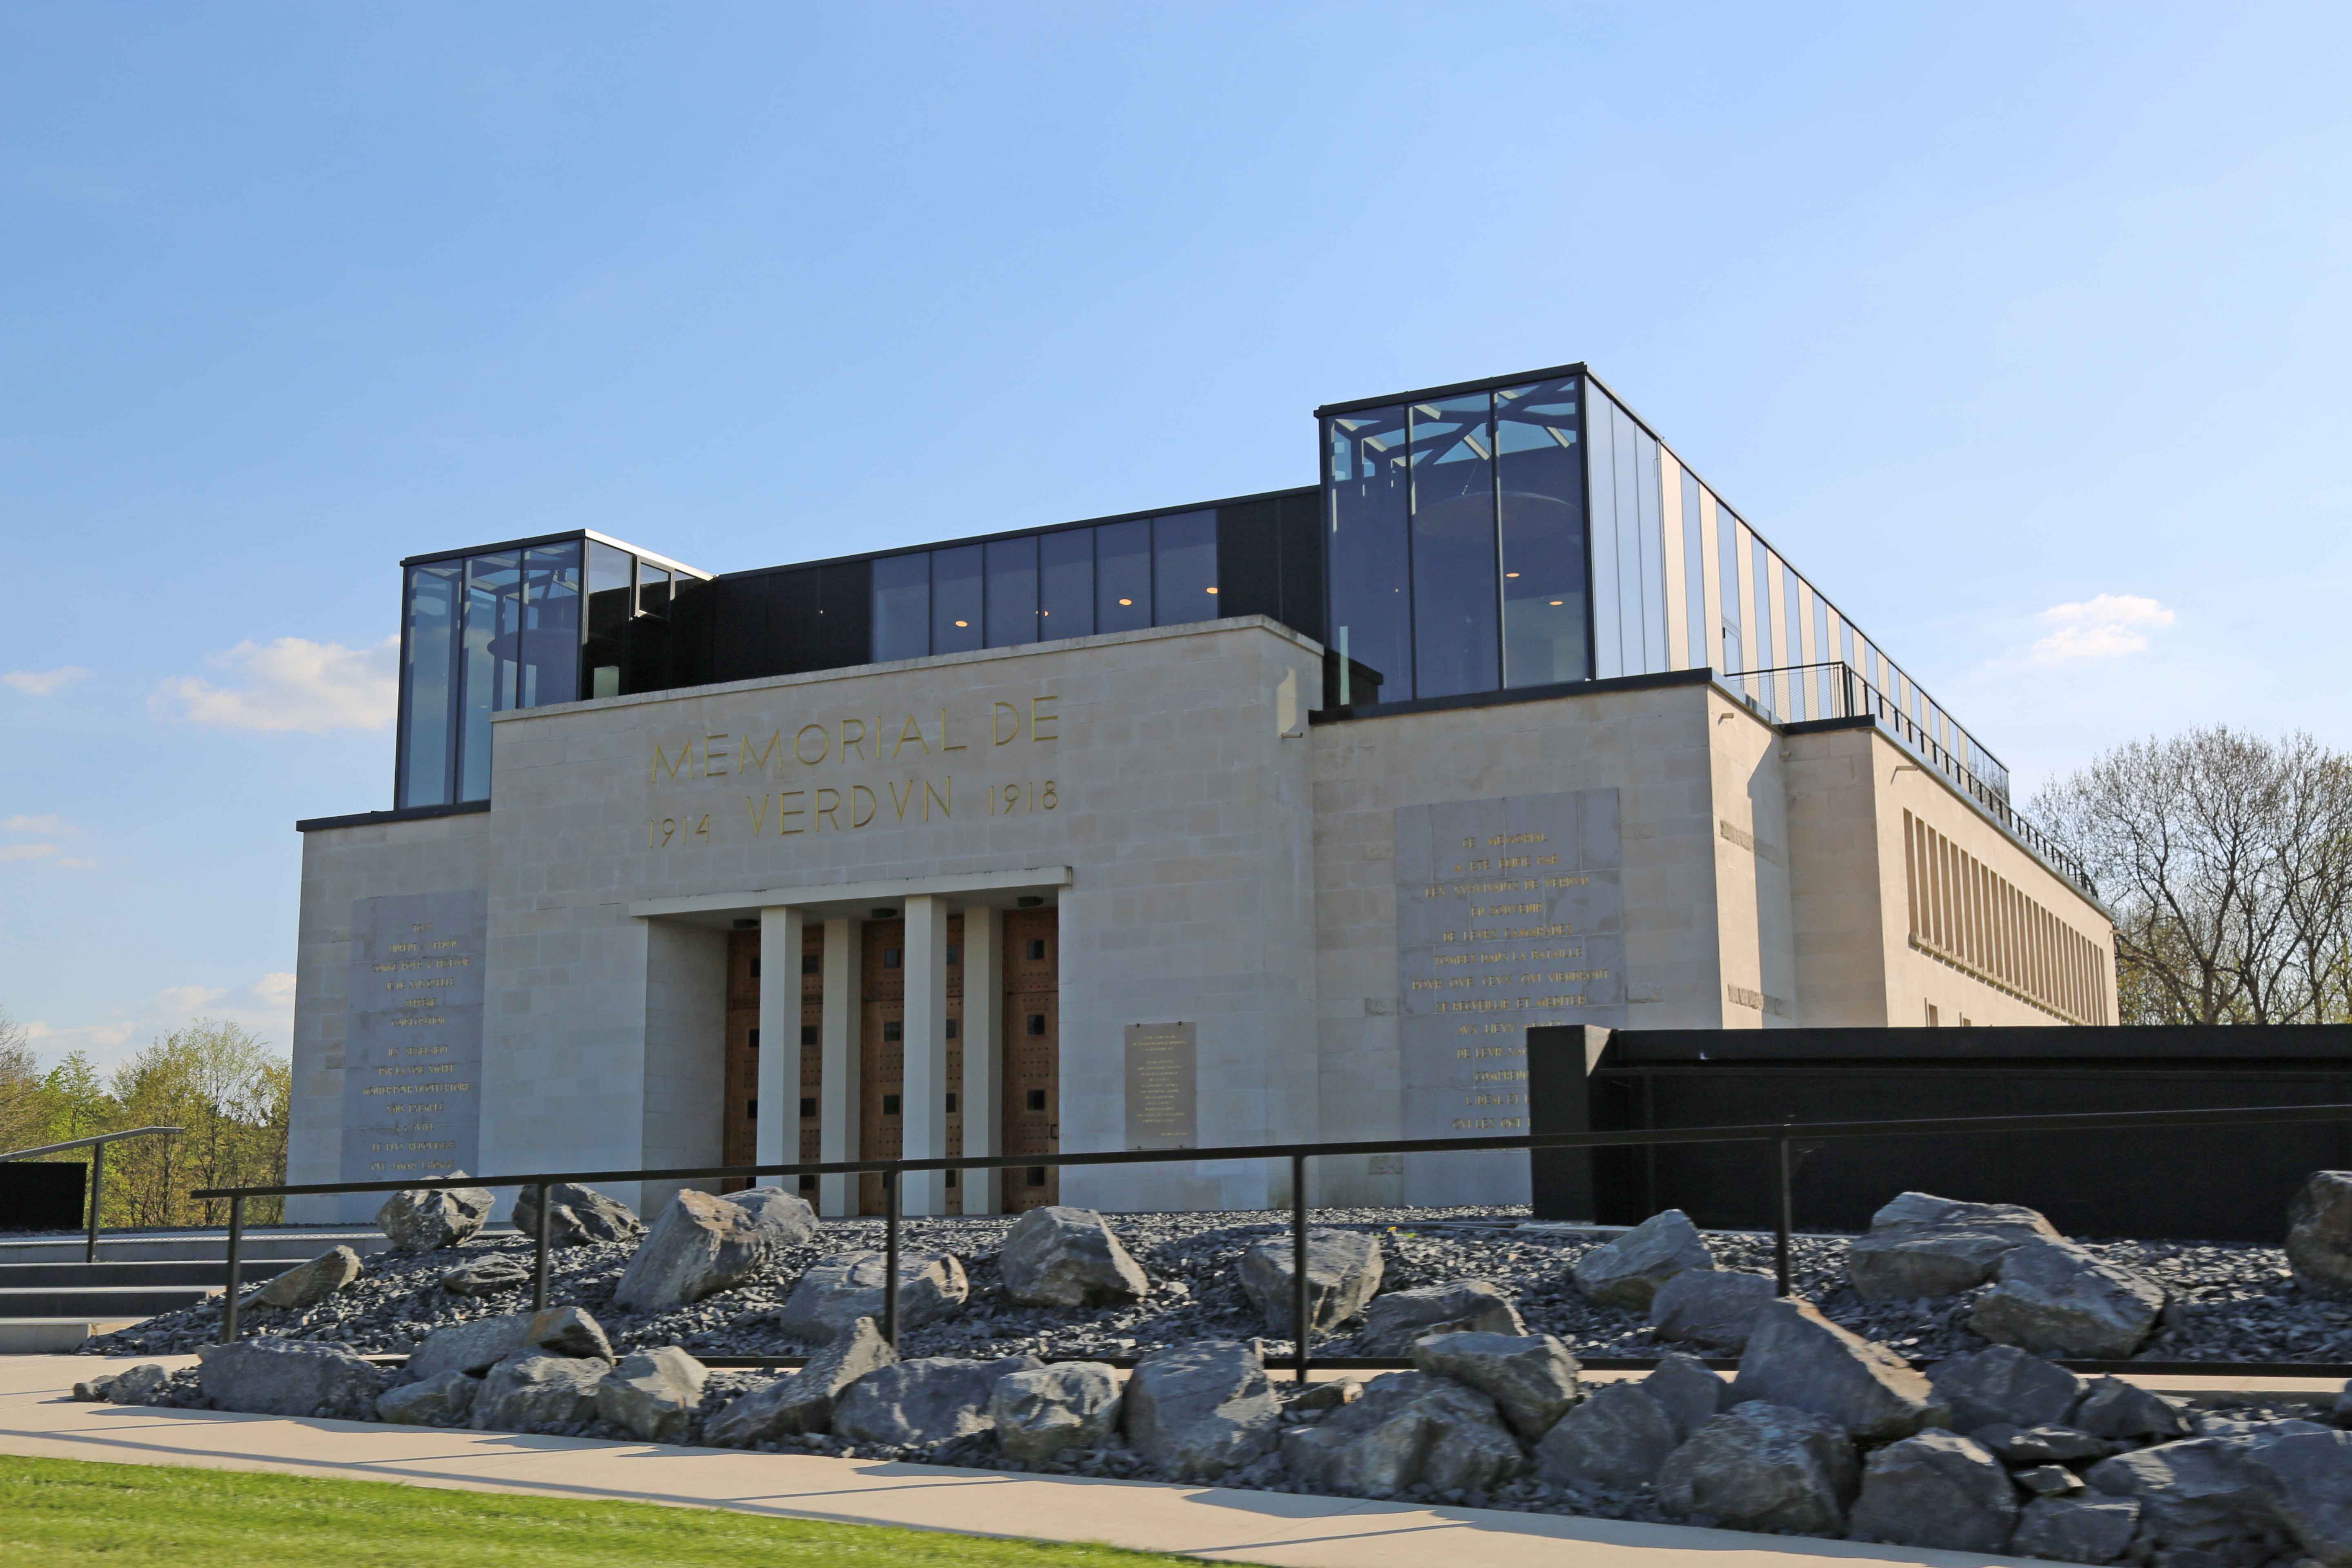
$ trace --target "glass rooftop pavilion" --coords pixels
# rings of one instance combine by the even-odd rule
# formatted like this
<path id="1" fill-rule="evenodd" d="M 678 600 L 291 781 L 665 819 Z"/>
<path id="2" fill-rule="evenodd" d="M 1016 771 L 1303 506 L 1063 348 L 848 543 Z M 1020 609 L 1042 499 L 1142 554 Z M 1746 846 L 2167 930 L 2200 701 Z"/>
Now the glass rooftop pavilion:
<path id="1" fill-rule="evenodd" d="M 1780 723 L 1869 715 L 2042 858 L 2080 881 L 2072 865 L 2010 807 L 2008 771 L 1581 364 L 1321 407 L 1319 485 L 909 548 L 714 575 L 584 530 L 406 560 L 395 806 L 404 811 L 459 807 L 488 799 L 490 714 L 512 709 L 1261 614 L 1327 647 L 1323 719 L 1570 694 L 1591 682 L 1706 667 L 1754 708 Z"/>

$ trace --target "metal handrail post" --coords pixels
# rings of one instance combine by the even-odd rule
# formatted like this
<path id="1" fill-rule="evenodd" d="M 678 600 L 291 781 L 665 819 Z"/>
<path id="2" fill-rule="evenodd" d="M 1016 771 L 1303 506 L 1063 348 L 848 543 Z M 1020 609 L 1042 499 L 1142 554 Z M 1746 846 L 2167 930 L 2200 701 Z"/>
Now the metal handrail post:
<path id="1" fill-rule="evenodd" d="M 885 1170 L 881 1175 L 886 1205 L 886 1228 L 883 1337 L 895 1353 L 898 1348 L 899 1326 L 898 1280 L 900 1241 L 900 1191 L 896 1170 Z"/>
<path id="2" fill-rule="evenodd" d="M 1290 1156 L 1292 1195 L 1293 1258 L 1294 1366 L 1295 1382 L 1303 1385 L 1308 1379 L 1310 1325 L 1307 1264 L 1306 1154 L 1295 1153 Z"/>
<path id="3" fill-rule="evenodd" d="M 550 1248 L 551 1209 L 550 1183 L 541 1182 L 536 1187 L 538 1197 L 536 1213 L 533 1309 L 535 1312 L 546 1310 L 549 1303 Z"/>
<path id="4" fill-rule="evenodd" d="M 1791 1250 L 1793 1227 L 1792 1152 L 1790 1137 L 1785 1131 L 1774 1141 L 1776 1191 L 1775 1249 L 1778 1294 L 1785 1299 L 1793 1295 Z"/>
<path id="5" fill-rule="evenodd" d="M 90 1184 L 85 1262 L 94 1264 L 97 1258 L 100 1226 L 105 1146 L 103 1142 L 93 1145 L 90 1170 Z"/>
<path id="6" fill-rule="evenodd" d="M 231 1197 L 226 1253 L 227 1281 L 225 1294 L 221 1343 L 235 1343 L 237 1337 L 245 1198 L 239 1195 Z"/>

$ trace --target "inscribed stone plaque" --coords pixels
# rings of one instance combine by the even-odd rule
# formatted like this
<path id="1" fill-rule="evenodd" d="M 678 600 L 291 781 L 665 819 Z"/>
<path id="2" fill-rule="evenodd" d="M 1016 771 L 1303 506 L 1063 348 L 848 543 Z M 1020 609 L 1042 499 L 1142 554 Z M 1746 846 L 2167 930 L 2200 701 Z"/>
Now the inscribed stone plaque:
<path id="1" fill-rule="evenodd" d="M 1526 1029 L 1552 1023 L 1624 1026 L 1623 920 L 1617 792 L 1612 788 L 1400 808 L 1394 813 L 1396 923 L 1403 1083 L 1402 1135 L 1411 1139 L 1524 1134 L 1528 1129 Z M 1527 1158 L 1515 1154 L 1408 1156 L 1404 1196 L 1413 1204 L 1520 1203 L 1528 1199 Z"/>
<path id="2" fill-rule="evenodd" d="M 358 1181 L 441 1175 L 456 1168 L 478 1172 L 483 1022 L 486 895 L 475 889 L 358 900 L 352 905 L 353 952 L 350 968 L 341 1180 Z"/>
<path id="3" fill-rule="evenodd" d="M 1126 1142 L 1129 1149 L 1177 1149 L 1197 1147 L 1196 1025 L 1189 1023 L 1128 1025 L 1125 1031 L 1126 1101 Z"/>

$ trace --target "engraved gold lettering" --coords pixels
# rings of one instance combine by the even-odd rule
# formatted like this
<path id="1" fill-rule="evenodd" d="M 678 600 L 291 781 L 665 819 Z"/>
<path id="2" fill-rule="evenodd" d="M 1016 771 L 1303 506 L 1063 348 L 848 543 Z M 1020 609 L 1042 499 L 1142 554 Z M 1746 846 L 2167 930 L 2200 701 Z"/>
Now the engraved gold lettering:
<path id="1" fill-rule="evenodd" d="M 1030 705 L 1030 730 L 1033 742 L 1058 740 L 1058 716 L 1056 712 L 1041 710 L 1041 704 L 1057 704 L 1058 695 L 1049 695 L 1032 698 Z M 1054 726 L 1051 730 L 1043 726 Z"/>
<path id="2" fill-rule="evenodd" d="M 831 743 L 829 730 L 824 725 L 812 723 L 803 726 L 796 732 L 793 752 L 795 759 L 805 765 L 814 766 L 823 763 L 828 754 Z M 805 737 L 813 731 L 820 738 L 819 754 L 813 759 L 805 754 Z M 857 721 L 845 721 L 843 750 L 845 756 L 849 744 L 846 734 L 847 725 Z"/>
<path id="3" fill-rule="evenodd" d="M 851 788 L 851 801 L 852 828 L 862 827 L 871 821 L 878 804 L 877 798 L 869 787 L 857 784 Z M 858 814 L 862 796 L 863 815 Z"/>
<path id="4" fill-rule="evenodd" d="M 669 759 L 658 741 L 652 743 L 653 759 L 649 775 L 649 785 L 658 784 L 666 770 L 667 776 L 675 781 L 678 775 L 680 769 L 689 763 L 693 755 L 693 745 L 690 741 L 682 746 L 676 760 Z M 694 776 L 689 769 L 688 777 Z"/>
<path id="5" fill-rule="evenodd" d="M 1017 707 L 1001 700 L 994 703 L 992 711 L 992 736 L 994 745 L 1001 746 L 1019 738 L 1022 730 L 1023 715 Z M 1009 734 L 1004 731 L 1003 725 L 1003 715 L 1010 715 L 1013 721 L 1013 729 Z"/>
<path id="6" fill-rule="evenodd" d="M 755 751 L 752 742 L 746 736 L 738 746 L 738 772 L 757 771 L 764 773 L 774 758 L 781 742 L 781 730 L 772 733 L 765 748 Z"/>
<path id="7" fill-rule="evenodd" d="M 757 837 L 763 832 L 765 814 L 773 797 L 769 795 L 757 797 L 745 796 L 747 811 L 750 819 L 751 836 Z"/>
<path id="8" fill-rule="evenodd" d="M 948 791 L 945 795 L 934 789 L 928 780 L 924 780 L 925 799 L 923 812 L 924 820 L 929 822 L 931 804 L 936 800 L 943 817 L 950 816 L 950 799 L 952 788 L 952 778 L 950 774 L 947 779 Z"/>
<path id="9" fill-rule="evenodd" d="M 777 798 L 780 836 L 796 835 L 805 831 L 801 827 L 784 826 L 787 817 L 796 817 L 805 814 L 803 808 L 786 806 L 785 803 L 790 800 L 803 798 L 805 792 L 793 791 L 780 794 Z"/>
<path id="10" fill-rule="evenodd" d="M 921 732 L 919 722 L 910 713 L 907 718 L 893 750 L 892 757 L 894 761 L 908 739 L 911 737 L 927 756 L 929 752 L 929 748 Z"/>
<path id="11" fill-rule="evenodd" d="M 950 751 L 968 749 L 967 745 L 960 743 L 950 744 L 948 740 L 947 710 L 943 707 L 940 710 L 940 723 L 941 743 L 940 749 L 942 754 Z"/>
<path id="12" fill-rule="evenodd" d="M 840 795 L 837 790 L 820 787 L 815 793 L 814 818 L 821 823 L 830 819 L 836 831 L 840 826 L 836 814 L 839 807 Z"/>
<path id="13" fill-rule="evenodd" d="M 724 766 L 711 766 L 714 762 L 723 763 L 728 761 L 730 753 L 727 743 L 730 740 L 730 734 L 722 732 L 705 736 L 703 745 L 703 773 L 706 777 L 725 777 L 729 770 Z M 713 749 L 712 742 L 719 742 L 717 749 Z"/>
<path id="14" fill-rule="evenodd" d="M 885 782 L 894 804 L 898 822 L 903 822 L 908 805 L 913 803 L 917 782 L 911 778 L 907 781 L 906 795 L 901 796 L 896 784 Z"/>
<path id="15" fill-rule="evenodd" d="M 864 745 L 867 731 L 862 719 L 845 719 L 841 721 L 840 752 L 845 761 L 854 752 L 864 762 Z"/>

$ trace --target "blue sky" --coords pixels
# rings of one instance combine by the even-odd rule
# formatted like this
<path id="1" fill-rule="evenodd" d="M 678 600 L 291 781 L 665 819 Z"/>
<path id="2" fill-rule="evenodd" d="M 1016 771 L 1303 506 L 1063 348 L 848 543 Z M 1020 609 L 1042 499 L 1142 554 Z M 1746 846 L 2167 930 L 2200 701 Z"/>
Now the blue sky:
<path id="1" fill-rule="evenodd" d="M 2216 719 L 2352 747 L 2341 626 L 2349 597 L 2352 10 L 2316 5 L 693 6 L 19 6 L 0 10 L 0 534 L 15 587 L 0 631 L 0 996 L 48 1058 L 79 1045 L 108 1062 L 197 1012 L 289 1036 L 299 846 L 292 820 L 389 805 L 395 560 L 419 551 L 587 525 L 716 571 L 1311 482 L 1316 404 L 1582 358 L 2032 785 L 2121 740 Z"/>

